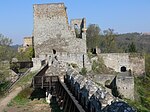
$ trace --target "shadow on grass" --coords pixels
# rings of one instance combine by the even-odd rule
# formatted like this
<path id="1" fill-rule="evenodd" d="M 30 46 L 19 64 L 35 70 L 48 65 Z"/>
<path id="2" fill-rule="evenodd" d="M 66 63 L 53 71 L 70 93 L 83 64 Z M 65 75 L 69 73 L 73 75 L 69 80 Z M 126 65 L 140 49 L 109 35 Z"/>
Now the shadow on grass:
<path id="1" fill-rule="evenodd" d="M 29 99 L 33 100 L 36 99 L 40 100 L 41 99 L 46 97 L 46 90 L 45 89 L 37 88 L 39 89 L 35 89 L 31 94 Z M 51 112 L 63 112 L 62 109 L 61 111 L 56 100 L 56 97 L 53 96 L 51 99 L 50 108 L 51 108 Z"/>
<path id="2" fill-rule="evenodd" d="M 41 98 L 45 98 L 46 97 L 46 93 L 45 89 L 38 88 L 34 90 L 33 91 L 30 96 L 31 101 L 32 100 L 36 99 L 40 100 Z"/>

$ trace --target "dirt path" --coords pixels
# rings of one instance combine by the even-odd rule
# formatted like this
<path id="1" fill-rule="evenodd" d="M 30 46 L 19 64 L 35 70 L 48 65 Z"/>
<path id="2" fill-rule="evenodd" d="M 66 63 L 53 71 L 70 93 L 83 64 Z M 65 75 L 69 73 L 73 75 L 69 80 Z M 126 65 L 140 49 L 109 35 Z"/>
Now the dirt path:
<path id="1" fill-rule="evenodd" d="M 22 91 L 22 87 L 17 87 L 17 88 L 11 91 L 6 97 L 1 99 L 0 102 L 0 112 L 4 112 L 3 111 L 7 106 L 8 103 L 16 96 L 18 96 L 16 95 Z"/>

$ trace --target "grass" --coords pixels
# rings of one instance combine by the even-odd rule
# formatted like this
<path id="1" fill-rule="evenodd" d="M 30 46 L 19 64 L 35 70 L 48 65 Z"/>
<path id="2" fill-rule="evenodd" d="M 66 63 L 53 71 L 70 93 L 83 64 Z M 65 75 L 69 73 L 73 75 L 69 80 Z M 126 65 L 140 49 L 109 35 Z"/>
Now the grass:
<path id="1" fill-rule="evenodd" d="M 30 84 L 31 84 L 33 76 L 37 75 L 36 74 L 36 72 L 30 72 L 30 73 L 24 76 L 16 83 L 15 87 L 22 86 L 20 87 L 25 86 L 25 87 L 28 86 Z"/>
<path id="2" fill-rule="evenodd" d="M 7 106 L 9 107 L 14 106 L 23 106 L 27 105 L 31 102 L 36 99 L 39 100 L 38 97 L 35 96 L 37 94 L 43 94 L 43 91 L 39 90 L 40 91 L 35 91 L 39 93 L 34 94 L 35 98 L 33 100 L 32 98 L 33 96 L 32 95 L 34 91 L 32 88 L 28 87 L 27 87 L 23 90 L 13 99 L 11 101 Z M 40 104 L 47 104 L 46 99 L 45 101 L 45 96 L 43 99 L 41 96 L 40 100 L 41 101 L 37 103 Z M 45 92 L 44 93 L 45 95 Z"/>
<path id="3" fill-rule="evenodd" d="M 21 68 L 23 69 L 19 69 L 19 73 L 24 73 L 29 69 L 27 68 Z"/>
<path id="4" fill-rule="evenodd" d="M 138 112 L 149 112 L 149 109 L 143 106 L 144 105 L 140 103 L 142 102 L 134 101 L 132 101 L 128 99 L 125 100 L 130 104 L 128 105 L 132 105 L 137 111 Z"/>
<path id="5" fill-rule="evenodd" d="M 30 72 L 30 73 L 24 76 L 18 81 L 14 87 L 15 88 L 19 87 L 23 87 L 24 89 L 13 99 L 12 100 L 8 105 L 9 108 L 9 106 L 18 105 L 24 105 L 30 101 L 29 97 L 31 94 L 33 90 L 30 88 L 30 84 L 31 86 L 33 76 L 37 73 L 33 72 L 35 73 Z"/>
<path id="6" fill-rule="evenodd" d="M 23 88 L 27 87 L 31 85 L 33 76 L 35 76 L 37 72 L 29 72 L 28 74 L 24 76 L 16 83 L 14 87 L 11 87 L 14 89 L 18 87 L 22 87 Z M 5 94 L 5 89 L 9 89 L 7 88 L 10 84 L 10 82 L 6 82 L 2 84 L 0 84 L 0 99 L 7 95 L 7 91 Z"/>
<path id="7" fill-rule="evenodd" d="M 19 87 L 23 87 L 24 89 L 13 99 L 11 101 L 8 105 L 9 108 L 9 106 L 20 105 L 18 106 L 22 105 L 25 105 L 31 101 L 30 97 L 33 91 L 33 90 L 34 89 L 30 88 L 32 81 L 33 76 L 37 75 L 36 74 L 36 72 L 31 72 L 21 78 L 16 84 L 14 88 Z"/>
<path id="8" fill-rule="evenodd" d="M 87 74 L 87 70 L 84 66 L 81 70 L 80 74 L 85 76 Z"/>
<path id="9" fill-rule="evenodd" d="M 27 87 L 19 93 L 16 97 L 11 100 L 11 102 L 7 105 L 7 109 L 6 107 L 5 110 L 6 112 L 9 111 L 9 112 L 12 111 L 16 111 L 17 109 L 17 112 L 41 112 L 41 111 L 45 112 L 49 112 L 50 108 L 47 102 L 46 101 L 45 97 L 43 98 L 38 99 L 36 96 L 33 100 L 31 97 L 33 95 L 34 89 L 30 88 L 31 87 Z M 36 94 L 42 93 L 43 93 L 43 92 L 39 90 L 39 93 Z"/>
<path id="10" fill-rule="evenodd" d="M 99 74 L 99 73 L 102 74 L 116 74 L 116 72 L 112 69 L 107 67 L 104 63 L 104 61 L 102 57 L 98 57 L 98 58 L 97 62 L 95 59 L 92 64 L 92 68 L 93 72 Z"/>
<path id="11" fill-rule="evenodd" d="M 8 108 L 10 106 L 21 105 L 25 105 L 31 100 L 29 98 L 32 92 L 32 89 L 28 87 L 23 90 L 13 99 L 11 101 L 8 105 Z"/>

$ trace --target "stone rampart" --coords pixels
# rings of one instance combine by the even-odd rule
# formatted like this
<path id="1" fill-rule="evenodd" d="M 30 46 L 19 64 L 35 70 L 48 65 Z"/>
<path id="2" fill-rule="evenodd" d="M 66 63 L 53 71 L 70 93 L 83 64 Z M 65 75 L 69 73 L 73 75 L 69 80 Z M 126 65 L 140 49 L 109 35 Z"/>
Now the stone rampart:
<path id="1" fill-rule="evenodd" d="M 122 76 L 117 76 L 116 81 L 117 89 L 120 94 L 120 95 L 124 95 L 121 97 L 127 98 L 133 100 L 134 100 L 134 77 Z"/>
<path id="2" fill-rule="evenodd" d="M 124 76 L 123 74 L 113 75 L 103 74 L 99 74 L 98 76 L 98 74 L 94 76 L 93 80 L 98 83 L 103 85 L 104 87 L 109 86 L 109 89 L 106 90 L 110 91 L 111 90 L 112 92 L 114 88 L 115 89 L 117 89 L 113 91 L 116 91 L 119 93 L 118 95 L 124 98 L 128 98 L 129 99 L 134 100 L 134 77 L 132 76 L 126 76 L 126 75 Z"/>
<path id="3" fill-rule="evenodd" d="M 124 66 L 127 71 L 131 71 L 132 74 L 136 76 L 139 76 L 144 74 L 145 72 L 145 60 L 144 56 L 141 56 L 141 54 L 137 54 L 123 53 L 104 53 L 106 54 L 101 53 L 103 54 L 98 54 L 98 57 L 102 57 L 104 61 L 104 64 L 108 67 L 113 69 L 117 72 L 122 72 L 121 70 L 122 66 L 123 68 Z"/>

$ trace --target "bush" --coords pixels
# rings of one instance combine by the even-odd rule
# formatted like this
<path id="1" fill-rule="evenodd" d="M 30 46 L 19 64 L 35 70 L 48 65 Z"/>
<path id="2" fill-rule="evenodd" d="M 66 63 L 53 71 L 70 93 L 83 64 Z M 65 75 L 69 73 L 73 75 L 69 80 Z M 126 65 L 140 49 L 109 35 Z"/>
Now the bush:
<path id="1" fill-rule="evenodd" d="M 7 90 L 10 85 L 10 81 L 7 81 L 0 84 L 0 94 L 1 94 Z"/>
<path id="2" fill-rule="evenodd" d="M 74 68 L 78 68 L 78 65 L 74 63 L 71 63 L 71 66 Z"/>
<path id="3" fill-rule="evenodd" d="M 85 67 L 84 66 L 81 70 L 80 74 L 82 75 L 86 75 L 87 73 L 87 71 Z"/>
<path id="4" fill-rule="evenodd" d="M 101 73 L 108 74 L 110 73 L 113 74 L 116 72 L 112 69 L 107 67 L 104 63 L 104 62 L 103 58 L 98 58 L 97 62 L 96 60 L 93 61 L 92 68 L 93 72 L 97 73 Z"/>

